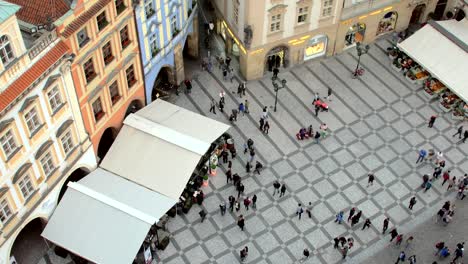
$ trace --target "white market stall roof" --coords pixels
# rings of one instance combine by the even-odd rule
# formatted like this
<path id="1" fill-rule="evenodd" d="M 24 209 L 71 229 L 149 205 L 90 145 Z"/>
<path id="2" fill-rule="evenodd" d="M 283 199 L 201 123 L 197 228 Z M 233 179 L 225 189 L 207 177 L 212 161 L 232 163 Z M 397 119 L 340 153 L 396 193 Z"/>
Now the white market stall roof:
<path id="1" fill-rule="evenodd" d="M 98 168 L 77 183 L 70 182 L 64 196 L 55 210 L 42 234 L 43 237 L 57 245 L 93 262 L 103 264 L 126 264 L 131 263 L 138 252 L 151 226 L 175 204 L 177 200 L 166 197 L 100 168 Z"/>
<path id="2" fill-rule="evenodd" d="M 229 126 L 225 124 L 192 112 L 162 100 L 156 100 L 138 112 L 127 117 L 122 128 L 109 151 L 100 166 L 109 171 L 171 198 L 178 199 L 183 191 L 197 164 L 213 142 L 228 130 Z"/>
<path id="3" fill-rule="evenodd" d="M 468 103 L 468 21 L 466 18 L 460 21 L 453 20 L 441 21 L 431 21 L 404 41 L 398 44 L 399 48 L 429 72 L 432 76 L 436 78 L 444 84 L 464 101 Z"/>

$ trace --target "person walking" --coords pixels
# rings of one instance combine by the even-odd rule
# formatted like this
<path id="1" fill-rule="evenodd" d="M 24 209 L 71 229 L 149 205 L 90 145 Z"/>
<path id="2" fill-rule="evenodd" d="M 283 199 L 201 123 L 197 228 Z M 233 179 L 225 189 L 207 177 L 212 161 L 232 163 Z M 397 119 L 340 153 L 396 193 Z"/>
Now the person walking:
<path id="1" fill-rule="evenodd" d="M 432 179 L 426 182 L 424 193 L 425 192 L 427 192 L 432 186 Z"/>
<path id="2" fill-rule="evenodd" d="M 216 109 L 215 111 L 216 107 L 216 103 L 214 99 L 211 99 L 210 107 L 209 112 L 211 112 L 215 114 L 216 114 Z"/>
<path id="3" fill-rule="evenodd" d="M 237 224 L 242 231 L 244 231 L 245 221 L 244 217 L 242 216 L 244 215 L 240 215 L 237 221 Z"/>
<path id="4" fill-rule="evenodd" d="M 408 260 L 410 264 L 416 264 L 416 255 L 413 255 L 409 257 Z"/>
<path id="5" fill-rule="evenodd" d="M 231 195 L 231 197 L 230 195 L 228 199 L 229 203 L 229 208 L 231 212 L 233 212 L 235 203 L 235 197 Z"/>
<path id="6" fill-rule="evenodd" d="M 450 173 L 451 171 L 449 170 L 443 173 L 443 178 L 442 187 L 450 178 Z"/>
<path id="7" fill-rule="evenodd" d="M 412 244 L 412 243 L 414 239 L 414 238 L 413 236 L 409 236 L 406 240 L 405 250 L 406 249 Z"/>
<path id="8" fill-rule="evenodd" d="M 318 105 L 315 105 L 315 115 L 317 118 L 320 108 Z"/>
<path id="9" fill-rule="evenodd" d="M 461 247 L 457 247 L 454 252 L 455 256 L 453 260 L 452 261 L 454 264 L 456 260 L 463 257 L 463 249 L 464 251 L 463 247 L 459 248 Z"/>
<path id="10" fill-rule="evenodd" d="M 345 259 L 347 255 L 349 250 L 348 246 L 344 246 L 341 250 L 342 255 L 342 259 Z"/>
<path id="11" fill-rule="evenodd" d="M 252 201 L 248 198 L 250 197 L 245 197 L 243 202 L 246 210 L 248 211 L 249 210 L 249 206 L 251 202 Z"/>
<path id="12" fill-rule="evenodd" d="M 348 223 L 350 221 L 355 213 L 356 209 L 355 207 L 354 207 L 350 209 L 349 215 L 347 221 Z"/>
<path id="13" fill-rule="evenodd" d="M 301 217 L 304 210 L 303 211 L 302 204 L 301 205 L 299 202 L 298 207 L 296 211 L 296 216 L 297 214 L 300 221 L 301 219 Z"/>
<path id="14" fill-rule="evenodd" d="M 255 193 L 252 198 L 252 208 L 255 209 L 256 209 L 256 207 L 257 197 Z"/>
<path id="15" fill-rule="evenodd" d="M 263 166 L 259 161 L 256 161 L 256 163 L 254 173 L 258 173 L 260 176 L 260 171 L 262 170 Z"/>
<path id="16" fill-rule="evenodd" d="M 220 208 L 221 215 L 224 216 L 226 212 L 226 205 L 224 201 L 223 200 L 219 206 Z"/>
<path id="17" fill-rule="evenodd" d="M 250 171 L 252 166 L 249 161 L 248 163 L 247 161 L 246 166 L 246 172 L 249 173 L 250 173 Z"/>
<path id="18" fill-rule="evenodd" d="M 416 164 L 419 162 L 423 162 L 425 157 L 426 157 L 427 153 L 427 151 L 423 149 L 422 149 L 417 153 L 419 154 L 418 158 L 416 162 Z"/>
<path id="19" fill-rule="evenodd" d="M 433 178 L 437 179 L 442 173 L 442 168 L 439 166 L 438 166 L 434 168 L 433 177 Z"/>
<path id="20" fill-rule="evenodd" d="M 221 153 L 223 163 L 226 164 L 224 163 L 228 163 L 229 159 L 228 161 L 229 154 L 227 150 L 225 148 Z"/>
<path id="21" fill-rule="evenodd" d="M 263 132 L 265 121 L 262 116 L 261 118 L 260 116 L 259 125 L 260 123 L 259 127 L 262 132 Z"/>
<path id="22" fill-rule="evenodd" d="M 270 124 L 269 126 L 269 121 L 266 121 L 264 127 L 263 128 L 263 132 L 266 134 L 270 133 L 269 132 Z"/>
<path id="23" fill-rule="evenodd" d="M 461 126 L 457 129 L 457 133 L 456 133 L 452 136 L 454 137 L 458 135 L 460 140 L 462 137 L 463 130 L 463 126 Z"/>
<path id="24" fill-rule="evenodd" d="M 226 184 L 228 184 L 231 180 L 232 182 L 232 173 L 231 168 L 228 168 L 227 172 L 226 170 Z"/>
<path id="25" fill-rule="evenodd" d="M 417 202 L 416 197 L 414 196 L 410 199 L 408 208 L 411 210 L 413 209 L 413 207 Z"/>
<path id="26" fill-rule="evenodd" d="M 399 246 L 400 246 L 403 240 L 403 234 L 399 234 L 396 238 L 396 245 Z"/>
<path id="27" fill-rule="evenodd" d="M 321 136 L 319 132 L 317 130 L 314 137 L 315 138 L 317 145 L 319 143 L 319 139 Z"/>
<path id="28" fill-rule="evenodd" d="M 334 247 L 336 250 L 339 246 L 339 243 L 340 241 L 338 237 L 335 237 L 334 240 Z"/>
<path id="29" fill-rule="evenodd" d="M 284 196 L 286 191 L 286 186 L 284 182 L 281 187 L 280 197 Z"/>
<path id="30" fill-rule="evenodd" d="M 463 136 L 462 142 L 465 143 L 465 142 L 468 137 L 468 130 L 465 130 Z"/>
<path id="31" fill-rule="evenodd" d="M 223 67 L 222 72 L 224 82 L 225 81 L 227 81 L 228 68 L 227 67 Z"/>
<path id="32" fill-rule="evenodd" d="M 428 127 L 431 128 L 432 128 L 435 122 L 437 117 L 436 115 L 432 115 L 429 120 Z"/>
<path id="33" fill-rule="evenodd" d="M 404 251 L 401 251 L 399 255 L 395 264 L 397 264 L 401 261 L 404 262 L 406 257 L 406 255 Z"/>
<path id="34" fill-rule="evenodd" d="M 240 196 L 241 193 L 242 195 L 244 192 L 245 187 L 244 186 L 241 182 L 238 186 L 238 200 Z"/>
<path id="35" fill-rule="evenodd" d="M 390 220 L 388 217 L 384 219 L 383 224 L 383 229 L 382 234 L 385 234 L 386 230 L 387 230 L 389 225 L 389 220 Z"/>
<path id="36" fill-rule="evenodd" d="M 398 235 L 397 229 L 395 228 L 390 231 L 391 238 L 390 242 L 392 242 Z"/>
<path id="37" fill-rule="evenodd" d="M 314 100 L 313 101 L 314 103 L 318 100 L 320 99 L 319 94 L 317 91 L 314 95 Z"/>
<path id="38" fill-rule="evenodd" d="M 231 62 L 231 58 L 228 56 L 226 56 L 225 62 L 227 67 L 229 67 Z"/>
<path id="39" fill-rule="evenodd" d="M 224 101 L 220 101 L 218 105 L 219 105 L 219 109 L 221 113 L 224 113 L 224 103 L 225 105 Z"/>
<path id="40" fill-rule="evenodd" d="M 351 227 L 352 226 L 353 226 L 358 223 L 359 223 L 360 219 L 360 218 L 362 215 L 362 210 L 360 210 L 352 219 Z"/>
<path id="41" fill-rule="evenodd" d="M 313 217 L 312 216 L 311 212 L 312 210 L 312 204 L 310 201 L 308 205 L 306 208 L 306 213 L 307 213 L 309 218 Z"/>
<path id="42" fill-rule="evenodd" d="M 237 90 L 237 94 L 238 94 L 240 98 L 242 98 L 243 92 L 243 90 L 242 85 L 243 87 L 242 83 L 239 83 Z"/>
<path id="43" fill-rule="evenodd" d="M 244 80 L 242 87 L 242 95 L 245 96 L 246 96 L 246 90 L 247 86 L 245 81 Z"/>
<path id="44" fill-rule="evenodd" d="M 240 258 L 241 262 L 245 262 L 245 260 L 248 255 L 248 248 L 246 245 L 240 252 Z"/>
<path id="45" fill-rule="evenodd" d="M 249 114 L 249 103 L 247 99 L 246 99 L 244 103 L 244 112 L 247 114 Z"/>
<path id="46" fill-rule="evenodd" d="M 368 176 L 368 182 L 367 187 L 372 186 L 375 179 L 375 177 L 373 173 L 369 173 Z"/>
<path id="47" fill-rule="evenodd" d="M 327 98 L 328 101 L 333 101 L 331 99 L 332 91 L 331 87 L 328 87 Z"/>
<path id="48" fill-rule="evenodd" d="M 301 263 L 308 259 L 310 255 L 310 253 L 308 249 L 307 248 L 303 250 L 303 257 L 298 261 Z"/>
<path id="49" fill-rule="evenodd" d="M 256 149 L 251 148 L 253 149 L 250 149 L 250 154 L 249 152 L 250 157 L 249 162 L 252 163 L 255 157 L 255 153 L 256 155 L 255 150 Z"/>
<path id="50" fill-rule="evenodd" d="M 343 220 L 344 213 L 345 212 L 341 211 L 336 215 L 336 218 L 334 222 L 338 222 L 336 223 L 341 224 Z"/>
<path id="51" fill-rule="evenodd" d="M 273 183 L 274 191 L 272 195 L 273 197 L 276 193 L 276 192 L 280 193 L 280 189 L 281 185 L 277 180 Z"/>
<path id="52" fill-rule="evenodd" d="M 370 228 L 371 224 L 371 222 L 369 218 L 368 217 L 365 221 L 364 226 L 363 224 L 362 230 L 364 230 L 366 228 Z"/>
<path id="53" fill-rule="evenodd" d="M 239 212 L 241 207 L 239 200 L 236 200 L 235 205 L 236 212 Z"/>
<path id="54" fill-rule="evenodd" d="M 444 152 L 438 151 L 436 154 L 435 164 L 438 165 L 443 161 L 443 153 Z"/>
<path id="55" fill-rule="evenodd" d="M 278 68 L 274 68 L 273 71 L 273 77 L 277 78 L 279 71 L 279 69 Z"/>
<path id="56" fill-rule="evenodd" d="M 245 109 L 244 104 L 241 102 L 239 105 L 238 109 L 239 111 L 239 115 L 241 112 L 244 117 L 245 113 L 245 111 L 244 113 Z"/>
<path id="57" fill-rule="evenodd" d="M 199 213 L 199 214 L 201 218 L 201 222 L 203 222 L 206 217 L 206 212 L 202 209 Z"/>

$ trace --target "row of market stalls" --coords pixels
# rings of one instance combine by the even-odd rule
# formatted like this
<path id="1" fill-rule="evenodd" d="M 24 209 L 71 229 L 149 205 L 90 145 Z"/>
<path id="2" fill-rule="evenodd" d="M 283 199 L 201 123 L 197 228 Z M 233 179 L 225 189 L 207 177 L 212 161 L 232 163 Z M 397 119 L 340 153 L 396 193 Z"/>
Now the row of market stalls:
<path id="1" fill-rule="evenodd" d="M 439 100 L 439 105 L 443 111 L 447 112 L 451 111 L 453 119 L 464 119 L 468 117 L 468 21 L 466 18 L 459 21 L 454 20 L 438 21 L 430 21 L 423 27 L 408 38 L 400 43 L 395 47 L 389 48 L 389 56 L 392 60 L 392 66 L 395 70 L 403 73 L 408 81 L 421 85 L 427 97 Z"/>
<path id="2" fill-rule="evenodd" d="M 161 100 L 157 100 L 145 108 L 127 117 L 122 128 L 100 167 L 78 182 L 69 183 L 66 193 L 54 212 L 42 234 L 44 238 L 65 249 L 94 263 L 107 264 L 132 263 L 138 252 L 145 251 L 145 261 L 151 260 L 150 251 L 142 247 L 143 242 L 148 240 L 148 233 L 160 219 L 175 205 L 180 202 L 181 196 L 187 188 L 187 183 L 192 180 L 193 174 L 203 157 L 210 156 L 215 141 L 226 132 L 229 126 L 202 116 Z"/>

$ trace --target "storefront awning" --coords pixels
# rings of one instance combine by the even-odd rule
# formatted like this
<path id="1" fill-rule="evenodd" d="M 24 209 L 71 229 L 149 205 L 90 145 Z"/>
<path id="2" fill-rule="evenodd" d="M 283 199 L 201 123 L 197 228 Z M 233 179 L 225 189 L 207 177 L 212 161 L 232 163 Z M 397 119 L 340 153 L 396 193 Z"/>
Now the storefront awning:
<path id="1" fill-rule="evenodd" d="M 68 183 L 68 189 L 54 212 L 42 234 L 43 237 L 57 245 L 66 249 L 94 263 L 107 264 L 126 264 L 131 263 L 138 252 L 151 226 L 175 204 L 178 200 L 169 198 L 111 173 L 103 169 L 98 168 L 77 183 Z"/>
<path id="2" fill-rule="evenodd" d="M 464 19 L 461 21 L 452 20 L 442 21 L 431 21 L 407 39 L 397 45 L 399 48 L 429 72 L 431 75 L 439 80 L 463 100 L 468 103 L 468 76 L 467 72 L 468 68 L 468 20 Z"/>
<path id="3" fill-rule="evenodd" d="M 105 169 L 173 199 L 179 198 L 200 159 L 206 152 L 214 141 L 227 131 L 229 126 L 161 100 L 157 100 L 138 112 L 127 117 L 120 132 L 100 166 Z"/>

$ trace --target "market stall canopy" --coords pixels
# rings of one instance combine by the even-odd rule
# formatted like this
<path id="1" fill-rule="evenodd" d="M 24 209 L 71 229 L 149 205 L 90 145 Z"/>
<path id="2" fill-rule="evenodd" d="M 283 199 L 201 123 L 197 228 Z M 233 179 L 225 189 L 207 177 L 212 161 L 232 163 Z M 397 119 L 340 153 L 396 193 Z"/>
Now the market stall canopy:
<path id="1" fill-rule="evenodd" d="M 118 176 L 101 168 L 98 168 L 77 183 L 69 182 L 68 188 L 44 230 L 42 236 L 57 245 L 66 249 L 75 254 L 95 263 L 106 264 L 125 264 L 132 263 L 152 225 L 176 203 L 177 199 L 172 199 Z"/>
<path id="2" fill-rule="evenodd" d="M 229 126 L 225 124 L 200 115 L 162 100 L 156 100 L 138 112 L 130 115 L 124 120 L 124 124 L 113 144 L 100 166 L 109 171 L 171 198 L 178 200 L 201 157 L 206 153 L 213 142 L 228 130 Z"/>
<path id="3" fill-rule="evenodd" d="M 460 21 L 453 20 L 439 21 L 431 21 L 404 41 L 398 44 L 399 48 L 423 67 L 434 77 L 439 80 L 463 100 L 468 103 L 468 20 L 464 19 Z"/>

